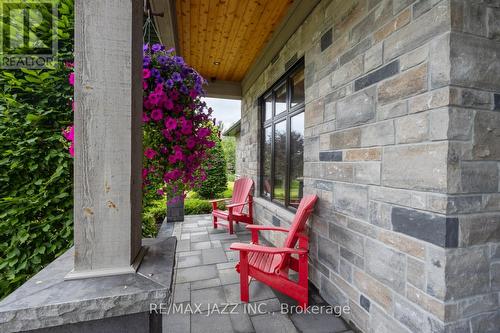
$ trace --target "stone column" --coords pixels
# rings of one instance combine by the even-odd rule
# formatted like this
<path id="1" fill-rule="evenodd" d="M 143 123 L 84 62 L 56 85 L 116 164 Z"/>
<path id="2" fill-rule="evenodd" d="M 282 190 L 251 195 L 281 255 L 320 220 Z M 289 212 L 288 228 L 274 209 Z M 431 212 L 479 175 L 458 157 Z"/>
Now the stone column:
<path id="1" fill-rule="evenodd" d="M 75 0 L 75 133 L 76 137 L 74 177 L 74 234 L 75 252 L 74 269 L 66 278 L 77 278 L 120 274 L 134 272 L 141 257 L 141 200 L 142 132 L 141 127 L 142 89 L 141 75 L 142 63 L 142 19 L 143 15 L 142 0 Z"/>

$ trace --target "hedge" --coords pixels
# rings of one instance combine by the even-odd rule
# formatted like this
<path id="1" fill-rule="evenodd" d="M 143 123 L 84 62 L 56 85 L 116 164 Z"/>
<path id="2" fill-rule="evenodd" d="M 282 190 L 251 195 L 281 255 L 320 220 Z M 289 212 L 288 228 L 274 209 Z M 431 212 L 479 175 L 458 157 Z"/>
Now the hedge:
<path id="1" fill-rule="evenodd" d="M 64 63 L 72 60 L 73 28 L 73 2 L 69 0 L 59 0 L 58 36 L 59 40 L 59 62 L 44 70 L 0 70 L 0 247 L 0 299 L 5 296 L 42 268 L 68 249 L 72 244 L 73 237 L 72 228 L 72 160 L 67 150 L 68 145 L 60 132 L 71 123 L 73 118 L 70 99 L 73 91 L 68 83 L 68 76 L 71 70 Z"/>

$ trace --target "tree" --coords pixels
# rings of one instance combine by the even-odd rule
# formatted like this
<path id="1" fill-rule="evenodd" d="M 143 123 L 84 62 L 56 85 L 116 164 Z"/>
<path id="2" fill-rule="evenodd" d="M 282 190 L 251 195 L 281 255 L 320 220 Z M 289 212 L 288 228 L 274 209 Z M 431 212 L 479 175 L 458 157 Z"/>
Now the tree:
<path id="1" fill-rule="evenodd" d="M 226 161 L 219 128 L 213 125 L 215 129 L 212 132 L 210 139 L 216 143 L 214 147 L 210 149 L 209 153 L 210 159 L 205 162 L 204 168 L 206 171 L 207 177 L 197 192 L 202 197 L 208 199 L 215 198 L 227 189 Z"/>
<path id="2" fill-rule="evenodd" d="M 236 171 L 236 141 L 235 137 L 223 137 L 222 140 L 222 145 L 227 164 L 227 173 L 230 175 L 234 175 Z"/>

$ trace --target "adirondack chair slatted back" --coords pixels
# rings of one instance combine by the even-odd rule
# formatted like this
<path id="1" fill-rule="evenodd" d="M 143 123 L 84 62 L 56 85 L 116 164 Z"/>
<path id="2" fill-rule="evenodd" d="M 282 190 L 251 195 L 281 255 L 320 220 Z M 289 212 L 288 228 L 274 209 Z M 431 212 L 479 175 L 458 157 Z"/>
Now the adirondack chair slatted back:
<path id="1" fill-rule="evenodd" d="M 233 193 L 231 203 L 242 203 L 247 201 L 249 195 L 253 185 L 252 179 L 248 178 L 241 178 L 235 181 L 233 189 Z M 238 206 L 233 209 L 233 213 L 242 213 L 244 206 Z"/>
<path id="2" fill-rule="evenodd" d="M 284 244 L 284 247 L 289 248 L 293 248 L 296 246 L 298 239 L 298 233 L 304 231 L 305 226 L 308 219 L 314 208 L 316 202 L 318 198 L 316 195 L 305 195 L 301 200 L 298 208 L 294 218 L 289 232 Z M 290 255 L 284 255 L 281 262 L 279 266 L 280 269 L 286 267 L 288 264 Z"/>

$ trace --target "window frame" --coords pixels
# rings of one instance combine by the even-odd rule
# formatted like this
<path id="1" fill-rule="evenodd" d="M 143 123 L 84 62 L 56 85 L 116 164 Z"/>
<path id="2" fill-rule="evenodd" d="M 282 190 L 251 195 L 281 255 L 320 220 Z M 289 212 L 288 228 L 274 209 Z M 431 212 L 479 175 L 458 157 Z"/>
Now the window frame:
<path id="1" fill-rule="evenodd" d="M 301 58 L 264 93 L 259 99 L 260 147 L 260 161 L 259 165 L 260 171 L 260 196 L 265 199 L 286 209 L 295 212 L 296 208 L 290 205 L 291 165 L 291 154 L 290 150 L 291 146 L 291 119 L 298 114 L 305 112 L 305 86 L 304 89 L 304 100 L 291 108 L 293 86 L 292 77 L 298 72 L 305 69 L 304 62 L 304 58 Z M 286 166 L 284 184 L 285 189 L 284 198 L 284 203 L 276 200 L 274 196 L 275 182 L 275 126 L 285 120 L 286 128 L 286 141 L 285 150 Z M 270 190 L 270 197 L 264 196 L 264 166 L 265 144 L 265 131 L 270 127 L 271 129 L 271 155 Z M 276 115 L 276 91 L 285 83 L 286 89 L 286 110 Z M 270 119 L 266 119 L 266 99 L 271 96 L 272 107 Z"/>

